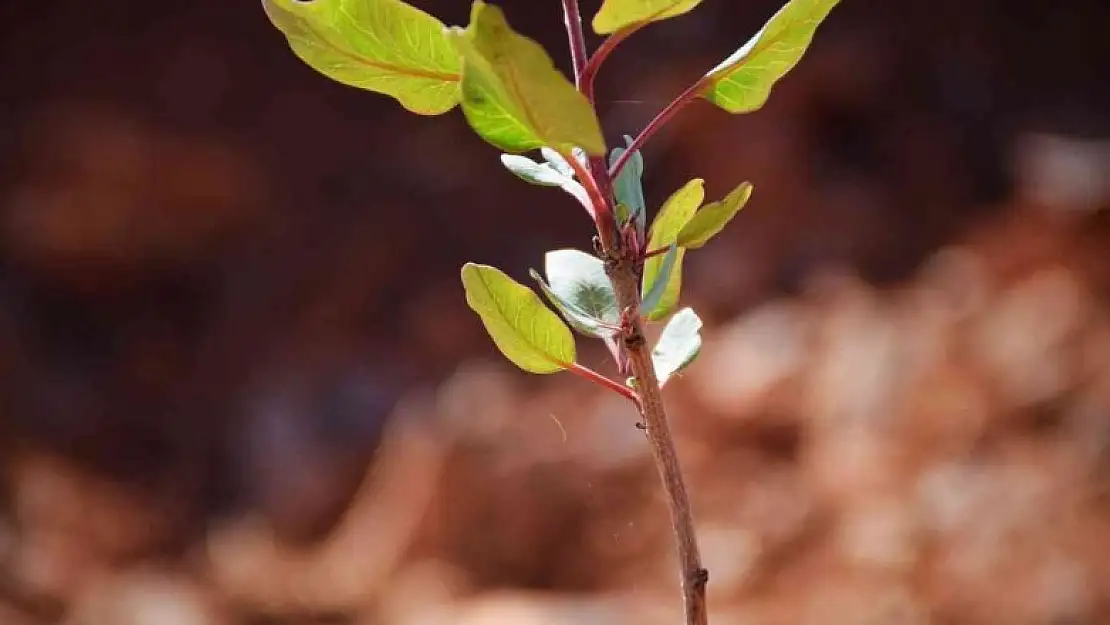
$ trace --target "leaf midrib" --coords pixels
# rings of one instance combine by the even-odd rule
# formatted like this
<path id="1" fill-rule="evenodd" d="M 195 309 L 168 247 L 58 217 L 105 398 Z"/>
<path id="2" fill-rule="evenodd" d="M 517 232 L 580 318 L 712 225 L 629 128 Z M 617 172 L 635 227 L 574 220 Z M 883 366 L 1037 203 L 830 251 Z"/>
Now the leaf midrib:
<path id="1" fill-rule="evenodd" d="M 415 68 L 401 66 L 374 60 L 349 51 L 333 44 L 329 38 L 325 37 L 306 20 L 302 19 L 305 29 L 319 40 L 324 43 L 326 47 L 338 54 L 361 64 L 394 73 L 432 80 L 438 80 L 444 82 L 459 82 L 461 78 L 460 74 L 454 73 L 429 71 Z"/>
<path id="2" fill-rule="evenodd" d="M 542 131 L 537 125 L 534 120 L 529 109 L 528 101 L 524 99 L 523 95 L 521 92 L 515 66 L 511 61 L 505 65 L 508 76 L 507 85 L 512 95 L 520 104 L 519 108 L 521 113 L 524 117 L 524 121 L 541 142 L 545 143 L 549 143 L 549 138 L 544 136 Z"/>
<path id="3" fill-rule="evenodd" d="M 769 48 L 780 42 L 786 35 L 790 31 L 797 26 L 798 22 L 806 21 L 793 16 L 776 36 L 758 44 L 741 60 L 730 69 L 723 72 L 718 80 L 727 80 L 746 66 L 749 61 Z"/>
<path id="4" fill-rule="evenodd" d="M 542 359 L 552 364 L 565 368 L 569 368 L 572 364 L 557 359 L 546 353 L 539 347 L 532 343 L 525 334 L 518 329 L 518 324 L 520 311 L 518 310 L 510 323 L 509 319 L 509 315 L 502 304 L 502 300 L 496 296 L 486 279 L 485 275 L 479 272 L 478 277 L 487 295 L 515 335 L 536 354 Z M 534 330 L 535 316 L 532 317 L 531 323 Z"/>

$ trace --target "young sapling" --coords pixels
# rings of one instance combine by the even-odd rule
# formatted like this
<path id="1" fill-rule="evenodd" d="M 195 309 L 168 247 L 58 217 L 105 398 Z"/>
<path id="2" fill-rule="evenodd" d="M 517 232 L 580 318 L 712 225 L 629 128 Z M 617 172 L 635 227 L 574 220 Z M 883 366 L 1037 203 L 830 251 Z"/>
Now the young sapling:
<path id="1" fill-rule="evenodd" d="M 697 356 L 702 346 L 701 321 L 691 308 L 678 309 L 684 253 L 703 246 L 732 220 L 752 195 L 752 184 L 743 181 L 721 199 L 704 204 L 704 181 L 695 178 L 671 194 L 648 225 L 648 210 L 641 184 L 644 168 L 641 150 L 647 141 L 688 104 L 703 99 L 730 113 L 748 113 L 763 107 L 773 87 L 802 57 L 817 29 L 839 0 L 789 0 L 752 38 L 672 100 L 635 137 L 624 136 L 624 145 L 609 150 L 594 106 L 594 80 L 608 57 L 628 38 L 643 27 L 693 11 L 703 0 L 603 0 L 592 20 L 593 31 L 607 37 L 591 56 L 587 51 L 578 0 L 561 0 L 574 72 L 573 83 L 558 70 L 542 45 L 513 30 L 500 7 L 474 0 L 468 26 L 448 27 L 427 13 L 400 0 L 263 0 L 263 9 L 300 59 L 322 74 L 341 83 L 392 97 L 405 109 L 421 115 L 439 115 L 460 107 L 467 123 L 483 139 L 503 152 L 500 160 L 509 171 L 531 184 L 561 188 L 583 206 L 594 227 L 592 253 L 569 249 L 549 251 L 544 258 L 544 273 L 530 272 L 551 309 L 536 292 L 487 264 L 466 263 L 460 272 L 466 299 L 500 352 L 522 370 L 540 375 L 567 371 L 627 398 L 639 413 L 668 502 L 676 540 L 686 625 L 705 625 L 708 571 L 701 565 L 690 504 L 660 390 Z M 577 363 L 573 331 L 604 343 L 615 361 L 615 379 Z M 666 322 L 657 342 L 649 347 L 644 330 L 647 323 Z"/>

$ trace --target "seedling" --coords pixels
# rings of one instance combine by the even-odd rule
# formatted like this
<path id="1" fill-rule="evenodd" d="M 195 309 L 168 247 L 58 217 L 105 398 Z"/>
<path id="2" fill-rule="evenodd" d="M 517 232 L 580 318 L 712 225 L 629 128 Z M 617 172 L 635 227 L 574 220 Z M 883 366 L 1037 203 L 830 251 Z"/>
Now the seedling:
<path id="1" fill-rule="evenodd" d="M 677 310 L 685 252 L 701 247 L 726 226 L 750 198 L 752 186 L 744 181 L 721 199 L 705 204 L 703 180 L 693 179 L 674 192 L 660 207 L 648 228 L 648 209 L 640 183 L 645 169 L 640 151 L 650 138 L 688 104 L 701 98 L 730 113 L 748 113 L 763 107 L 773 87 L 802 57 L 817 29 L 839 0 L 789 0 L 751 39 L 666 105 L 635 137 L 624 136 L 624 145 L 608 149 L 594 106 L 594 79 L 604 62 L 620 43 L 647 25 L 691 12 L 702 0 L 603 0 L 591 23 L 595 32 L 608 37 L 588 57 L 577 0 L 562 0 L 574 72 L 574 83 L 561 73 L 541 45 L 512 29 L 500 7 L 475 0 L 467 27 L 447 27 L 436 18 L 399 0 L 262 0 L 271 22 L 285 34 L 294 53 L 311 67 L 340 83 L 390 96 L 405 108 L 420 115 L 440 115 L 459 106 L 468 124 L 483 139 L 503 152 L 500 160 L 509 171 L 531 184 L 561 188 L 584 208 L 596 231 L 592 253 L 567 248 L 546 253 L 543 274 L 530 272 L 551 309 L 535 291 L 488 265 L 466 263 L 461 273 L 466 298 L 501 353 L 519 368 L 537 375 L 568 371 L 627 398 L 637 409 L 667 495 L 678 552 L 687 625 L 707 623 L 705 593 L 709 572 L 703 568 L 695 539 L 692 514 L 661 397 L 661 388 L 695 359 L 701 349 L 700 320 L 690 307 Z M 578 364 L 572 328 L 583 336 L 604 342 L 615 361 L 615 379 Z M 647 323 L 666 322 L 657 343 L 649 347 L 644 330 Z"/>

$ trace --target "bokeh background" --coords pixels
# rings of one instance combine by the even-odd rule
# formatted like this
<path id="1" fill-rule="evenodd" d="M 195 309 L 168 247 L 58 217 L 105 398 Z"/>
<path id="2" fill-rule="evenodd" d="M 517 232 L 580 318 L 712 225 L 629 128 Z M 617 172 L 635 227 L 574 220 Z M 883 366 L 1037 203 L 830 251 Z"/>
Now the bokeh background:
<path id="1" fill-rule="evenodd" d="M 297 61 L 254 0 L 5 2 L 0 10 L 0 621 L 5 625 L 499 625 L 679 623 L 677 577 L 666 513 L 645 441 L 630 407 L 574 377 L 527 377 L 498 356 L 464 303 L 457 270 L 467 260 L 497 264 L 522 280 L 552 247 L 589 248 L 589 223 L 568 196 L 522 183 L 499 167 L 496 151 L 473 136 L 458 113 L 419 119 L 388 99 L 334 84 Z M 698 102 L 646 147 L 646 193 L 653 207 L 691 176 L 705 177 L 710 198 L 751 179 L 755 196 L 726 234 L 687 260 L 685 299 L 706 318 L 706 349 L 667 395 L 708 568 L 713 624 L 1110 624 L 1110 36 L 1110 5 L 1103 1 L 1009 2 L 998 0 L 845 0 L 819 32 L 810 52 L 759 113 L 735 117 Z M 778 8 L 773 0 L 708 0 L 694 14 L 645 29 L 613 55 L 598 84 L 600 110 L 612 143 L 636 131 L 675 94 L 751 35 Z M 512 24 L 542 42 L 568 68 L 557 0 L 503 0 Z M 463 0 L 415 1 L 453 25 L 469 15 Z M 602 350 L 587 348 L 584 361 L 609 373 Z"/>

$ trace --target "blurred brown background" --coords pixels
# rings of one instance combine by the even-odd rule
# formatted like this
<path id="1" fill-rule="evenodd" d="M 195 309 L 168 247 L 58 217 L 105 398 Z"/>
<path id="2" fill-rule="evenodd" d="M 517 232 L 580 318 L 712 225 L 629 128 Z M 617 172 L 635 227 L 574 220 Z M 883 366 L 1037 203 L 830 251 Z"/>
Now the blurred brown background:
<path id="1" fill-rule="evenodd" d="M 501 169 L 496 151 L 473 136 L 457 111 L 438 118 L 414 117 L 386 98 L 333 84 L 297 61 L 254 0 L 5 2 L 0 13 L 0 363 L 0 622 L 5 625 L 644 624 L 679 622 L 679 596 L 667 518 L 647 449 L 629 407 L 574 378 L 526 376 L 498 357 L 464 303 L 457 270 L 466 259 L 495 264 L 523 279 L 548 248 L 590 245 L 583 212 L 561 193 L 528 186 Z M 687 261 L 686 298 L 708 321 L 702 359 L 667 390 L 710 575 L 713 624 L 1110 624 L 1110 37 L 1110 5 L 1100 0 L 1013 3 L 999 0 L 845 0 L 821 30 L 809 54 L 757 114 L 734 117 L 696 103 L 646 148 L 646 194 L 654 206 L 691 176 L 705 177 L 712 198 L 747 178 L 757 192 L 729 232 Z M 751 35 L 778 7 L 773 0 L 709 0 L 691 15 L 645 29 L 611 57 L 598 86 L 600 109 L 612 143 L 636 131 L 676 93 Z M 557 0 L 503 0 L 513 26 L 539 39 L 567 67 Z M 466 21 L 466 1 L 415 2 L 453 25 Z M 588 348 L 584 360 L 608 373 L 601 350 Z"/>

